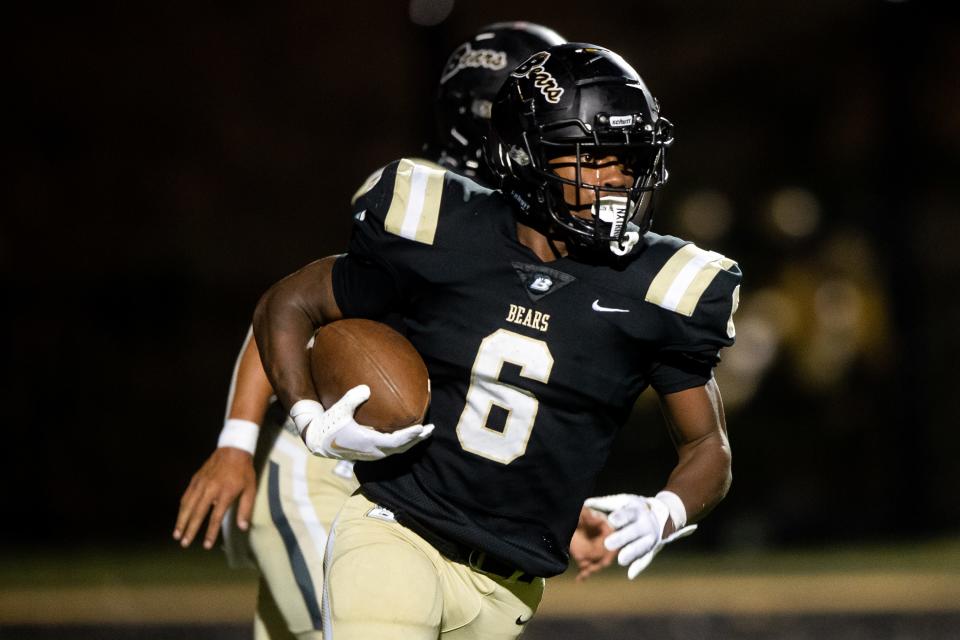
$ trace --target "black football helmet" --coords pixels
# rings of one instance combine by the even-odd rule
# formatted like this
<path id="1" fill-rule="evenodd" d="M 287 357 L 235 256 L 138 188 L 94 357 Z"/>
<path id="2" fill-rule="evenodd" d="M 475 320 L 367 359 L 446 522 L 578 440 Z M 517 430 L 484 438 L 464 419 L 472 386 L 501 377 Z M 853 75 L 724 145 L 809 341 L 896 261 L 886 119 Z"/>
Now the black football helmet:
<path id="1" fill-rule="evenodd" d="M 533 53 L 566 42 L 564 38 L 549 28 L 532 23 L 515 21 L 491 24 L 482 28 L 469 40 L 458 46 L 449 57 L 441 74 L 437 99 L 438 148 L 439 163 L 463 174 L 490 184 L 493 178 L 483 160 L 482 148 L 488 129 L 493 99 L 511 71 Z"/>
<path id="2" fill-rule="evenodd" d="M 557 232 L 571 247 L 625 255 L 651 226 L 653 192 L 668 180 L 664 154 L 673 141 L 673 126 L 659 114 L 659 105 L 635 70 L 616 53 L 594 44 L 567 43 L 536 53 L 512 72 L 494 101 L 487 159 L 506 194 L 517 204 L 531 225 L 547 233 Z M 599 161 L 614 155 L 623 173 L 634 177 L 632 186 L 586 185 L 580 176 L 582 168 L 601 169 Z M 576 203 L 566 203 L 563 193 L 564 183 L 576 188 Z M 561 178 L 552 169 L 575 166 L 574 179 Z M 594 203 L 581 203 L 581 189 L 595 191 Z M 576 160 L 565 164 L 550 164 L 551 159 L 570 155 Z M 589 209 L 590 215 L 573 215 Z"/>

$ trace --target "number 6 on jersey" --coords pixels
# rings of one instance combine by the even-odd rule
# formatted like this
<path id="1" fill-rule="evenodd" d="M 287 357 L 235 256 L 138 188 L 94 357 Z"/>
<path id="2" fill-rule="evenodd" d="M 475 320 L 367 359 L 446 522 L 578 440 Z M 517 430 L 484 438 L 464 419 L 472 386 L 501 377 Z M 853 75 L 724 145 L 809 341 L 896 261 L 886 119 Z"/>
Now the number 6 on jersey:
<path id="1" fill-rule="evenodd" d="M 482 341 L 471 371 L 471 383 L 466 395 L 466 404 L 457 426 L 457 435 L 464 450 L 507 465 L 524 454 L 539 408 L 539 401 L 531 392 L 499 381 L 503 363 L 508 362 L 520 367 L 520 376 L 546 384 L 555 361 L 545 341 L 530 338 L 501 328 Z M 502 432 L 486 426 L 494 404 L 508 412 Z"/>

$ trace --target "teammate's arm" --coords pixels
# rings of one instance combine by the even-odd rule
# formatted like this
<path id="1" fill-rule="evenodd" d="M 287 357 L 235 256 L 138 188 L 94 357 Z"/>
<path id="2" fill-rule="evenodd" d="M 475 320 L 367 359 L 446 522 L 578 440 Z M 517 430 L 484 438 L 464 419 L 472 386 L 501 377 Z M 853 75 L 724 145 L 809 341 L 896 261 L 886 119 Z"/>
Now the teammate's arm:
<path id="1" fill-rule="evenodd" d="M 258 303 L 254 316 L 254 331 L 265 370 L 281 402 L 287 407 L 301 437 L 312 453 L 330 458 L 356 460 L 376 460 L 409 449 L 432 433 L 433 425 L 415 425 L 389 433 L 383 433 L 357 423 L 353 418 L 357 407 L 369 398 L 369 386 L 360 385 L 350 390 L 337 402 L 325 410 L 319 402 L 312 382 L 308 352 L 304 347 L 316 328 L 343 317 L 333 290 L 333 270 L 338 258 L 328 257 L 310 264 L 271 287 Z"/>
<path id="2" fill-rule="evenodd" d="M 607 549 L 604 545 L 604 541 L 614 530 L 604 515 L 584 506 L 579 517 L 578 524 L 570 544 L 570 558 L 576 564 L 578 571 L 575 581 L 580 582 L 585 580 L 591 575 L 610 565 L 616 556 L 616 551 Z"/>
<path id="3" fill-rule="evenodd" d="M 256 490 L 256 477 L 253 465 L 253 455 L 258 429 L 263 419 L 274 391 L 262 364 L 256 340 L 251 332 L 245 343 L 235 368 L 228 405 L 226 425 L 218 447 L 193 477 L 182 497 L 173 536 L 185 547 L 191 543 L 209 512 L 210 516 L 204 540 L 204 547 L 210 549 L 215 542 L 227 509 L 239 499 L 237 514 L 237 524 L 243 531 L 249 527 Z M 320 311 L 320 324 L 339 318 L 340 314 L 333 297 L 330 276 L 335 255 L 315 262 L 282 283 L 299 278 L 314 278 L 319 285 Z M 305 346 L 312 334 L 312 324 L 299 343 L 297 354 L 306 358 Z M 300 289 L 313 296 L 310 288 L 300 284 Z M 309 370 L 306 375 L 308 389 L 312 393 Z"/>
<path id="4" fill-rule="evenodd" d="M 226 421 L 217 448 L 194 475 L 181 500 L 173 536 L 184 548 L 191 543 L 210 512 L 210 516 L 203 544 L 204 548 L 209 549 L 215 544 L 226 510 L 238 500 L 237 523 L 240 529 L 245 530 L 249 527 L 256 490 L 256 478 L 253 462 L 253 454 L 259 430 L 273 392 L 262 366 L 257 348 L 251 332 L 244 343 L 235 368 L 228 401 Z"/>

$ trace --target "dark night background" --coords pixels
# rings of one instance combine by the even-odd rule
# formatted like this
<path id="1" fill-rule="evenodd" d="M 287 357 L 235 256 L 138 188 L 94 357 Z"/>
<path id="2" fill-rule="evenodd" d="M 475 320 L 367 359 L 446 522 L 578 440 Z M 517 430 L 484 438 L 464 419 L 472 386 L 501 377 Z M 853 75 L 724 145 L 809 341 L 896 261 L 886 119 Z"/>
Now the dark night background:
<path id="1" fill-rule="evenodd" d="M 0 473 L 3 547 L 75 547 L 132 544 L 169 545 L 180 492 L 216 443 L 231 369 L 258 297 L 272 282 L 312 259 L 342 250 L 348 238 L 348 198 L 373 169 L 399 156 L 416 154 L 432 132 L 432 94 L 447 52 L 482 25 L 507 18 L 547 23 L 569 39 L 598 42 L 623 54 L 643 76 L 678 129 L 655 230 L 688 237 L 739 260 L 745 273 L 737 343 L 720 368 L 734 455 L 734 484 L 729 497 L 689 543 L 703 548 L 764 547 L 955 536 L 960 530 L 960 437 L 955 384 L 960 308 L 954 295 L 960 271 L 957 160 L 960 149 L 960 30 L 948 3 L 818 0 L 800 3 L 632 2 L 614 3 L 492 1 L 456 3 L 448 19 L 433 27 L 413 24 L 407 2 L 301 2 L 265 7 L 245 3 L 36 6 L 6 15 L 5 181 L 0 234 L 5 349 L 2 391 L 6 410 Z M 640 402 L 597 490 L 656 491 L 674 461 L 654 402 Z"/>

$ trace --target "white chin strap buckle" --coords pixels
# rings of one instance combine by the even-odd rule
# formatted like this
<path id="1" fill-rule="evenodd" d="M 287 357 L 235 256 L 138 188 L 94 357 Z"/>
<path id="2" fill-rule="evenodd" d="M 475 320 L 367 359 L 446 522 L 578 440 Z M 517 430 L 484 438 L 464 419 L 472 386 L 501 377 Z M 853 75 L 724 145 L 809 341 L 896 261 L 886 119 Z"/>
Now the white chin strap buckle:
<path id="1" fill-rule="evenodd" d="M 629 253 L 640 240 L 640 233 L 633 231 L 627 231 L 624 235 L 622 242 L 612 241 L 609 244 L 610 251 L 618 256 L 623 256 Z"/>
<path id="2" fill-rule="evenodd" d="M 605 196 L 593 205 L 594 213 L 600 221 L 609 225 L 609 234 L 613 237 L 618 237 L 625 224 L 629 201 L 625 196 Z M 617 256 L 623 256 L 630 252 L 639 241 L 639 233 L 632 231 L 627 231 L 624 235 L 622 241 L 611 241 L 609 245 L 610 251 Z"/>

